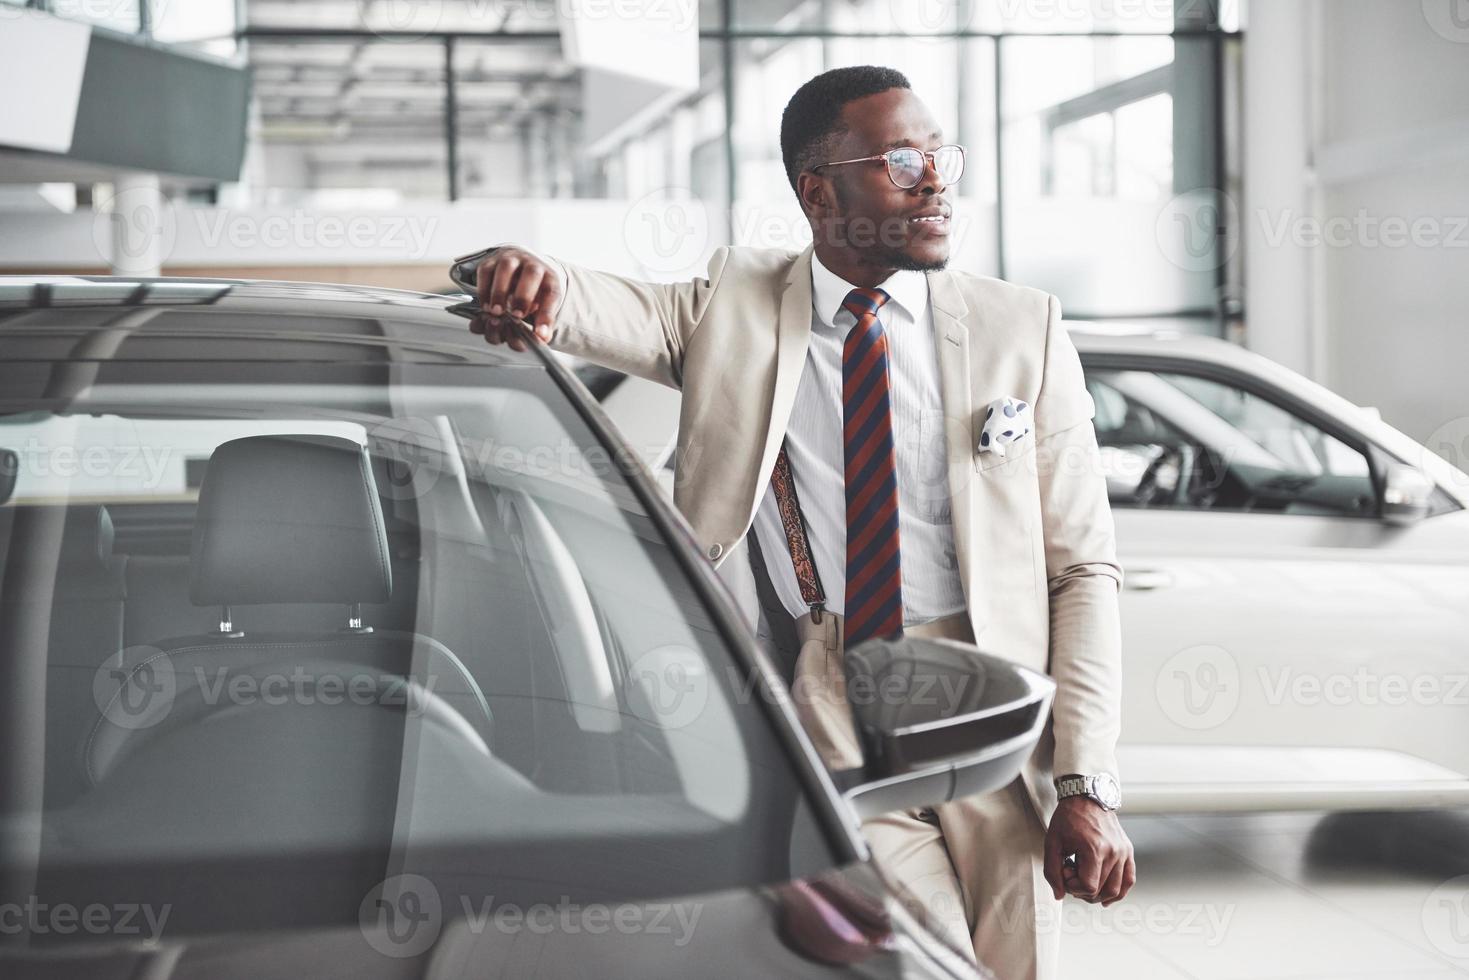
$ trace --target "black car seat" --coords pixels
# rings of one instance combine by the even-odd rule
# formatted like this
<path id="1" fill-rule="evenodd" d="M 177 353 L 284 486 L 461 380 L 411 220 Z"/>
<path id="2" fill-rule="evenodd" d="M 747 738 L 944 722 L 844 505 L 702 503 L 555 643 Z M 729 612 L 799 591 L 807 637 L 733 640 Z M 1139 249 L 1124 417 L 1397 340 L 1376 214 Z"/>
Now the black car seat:
<path id="1" fill-rule="evenodd" d="M 427 635 L 404 631 L 376 630 L 361 618 L 361 605 L 387 603 L 393 587 L 381 506 L 366 449 L 347 439 L 312 435 L 246 437 L 219 445 L 210 459 L 201 488 L 190 554 L 190 601 L 219 608 L 219 630 L 206 634 L 171 638 L 124 649 L 107 664 L 96 717 L 81 746 L 82 773 L 91 784 L 99 783 L 130 757 L 185 727 L 235 712 L 275 705 L 338 707 L 365 706 L 420 713 L 425 720 L 488 755 L 493 744 L 493 722 L 488 704 L 476 680 L 453 652 Z M 341 626 L 327 632 L 259 632 L 233 620 L 236 606 L 338 603 L 342 608 Z"/>

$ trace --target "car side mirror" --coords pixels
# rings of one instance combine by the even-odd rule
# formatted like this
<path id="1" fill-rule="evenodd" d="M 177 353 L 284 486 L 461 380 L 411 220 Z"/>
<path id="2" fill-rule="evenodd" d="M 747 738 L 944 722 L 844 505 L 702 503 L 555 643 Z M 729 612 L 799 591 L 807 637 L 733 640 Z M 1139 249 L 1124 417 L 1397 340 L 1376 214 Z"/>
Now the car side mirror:
<path id="1" fill-rule="evenodd" d="M 1416 468 L 1396 461 L 1388 461 L 1384 469 L 1381 518 L 1386 523 L 1398 526 L 1410 525 L 1426 517 L 1430 512 L 1435 485 L 1431 478 Z"/>
<path id="2" fill-rule="evenodd" d="M 14 492 L 19 470 L 19 461 L 18 454 L 12 450 L 0 449 L 0 504 L 4 504 L 10 500 Z"/>
<path id="3" fill-rule="evenodd" d="M 1014 781 L 1042 734 L 1056 686 L 1050 678 L 956 640 L 904 636 L 897 639 L 873 638 L 856 645 L 844 655 L 847 695 L 864 760 L 862 768 L 833 774 L 839 788 L 862 820 L 898 809 L 935 805 L 960 797 L 996 790 Z"/>

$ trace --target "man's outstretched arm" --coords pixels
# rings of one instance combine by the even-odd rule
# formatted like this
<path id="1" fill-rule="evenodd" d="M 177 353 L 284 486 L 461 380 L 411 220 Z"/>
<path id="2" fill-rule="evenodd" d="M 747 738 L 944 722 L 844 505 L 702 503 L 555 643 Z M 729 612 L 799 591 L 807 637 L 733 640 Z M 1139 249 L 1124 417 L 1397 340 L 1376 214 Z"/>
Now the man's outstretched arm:
<path id="1" fill-rule="evenodd" d="M 711 260 L 708 278 L 668 284 L 647 283 L 570 264 L 511 244 L 493 249 L 479 261 L 475 274 L 476 293 L 484 314 L 470 325 L 491 344 L 507 343 L 515 350 L 523 350 L 525 333 L 513 323 L 523 319 L 534 327 L 533 340 L 595 363 L 676 388 L 682 385 L 684 352 L 704 313 L 724 268 L 728 251 L 719 248 Z"/>

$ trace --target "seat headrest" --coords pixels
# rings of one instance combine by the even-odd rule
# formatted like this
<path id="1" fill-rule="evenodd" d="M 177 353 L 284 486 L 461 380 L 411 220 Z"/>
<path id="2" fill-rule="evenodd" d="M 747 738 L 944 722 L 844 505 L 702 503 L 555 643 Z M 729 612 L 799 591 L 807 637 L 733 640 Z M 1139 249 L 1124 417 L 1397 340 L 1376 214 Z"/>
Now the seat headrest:
<path id="1" fill-rule="evenodd" d="M 201 486 L 191 548 L 191 601 L 198 605 L 278 603 L 382 603 L 390 598 L 392 582 L 381 506 L 365 448 L 345 438 L 311 435 L 245 437 L 221 444 L 210 457 Z"/>

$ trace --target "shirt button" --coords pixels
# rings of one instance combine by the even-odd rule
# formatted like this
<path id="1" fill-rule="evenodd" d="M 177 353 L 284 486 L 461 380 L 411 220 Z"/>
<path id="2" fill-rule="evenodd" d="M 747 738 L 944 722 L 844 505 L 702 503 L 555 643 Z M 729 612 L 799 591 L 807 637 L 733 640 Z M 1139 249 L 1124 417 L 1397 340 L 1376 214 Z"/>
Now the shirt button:
<path id="1" fill-rule="evenodd" d="M 716 543 L 711 545 L 707 552 L 710 560 L 716 560 L 722 555 L 723 551 L 722 544 Z"/>

